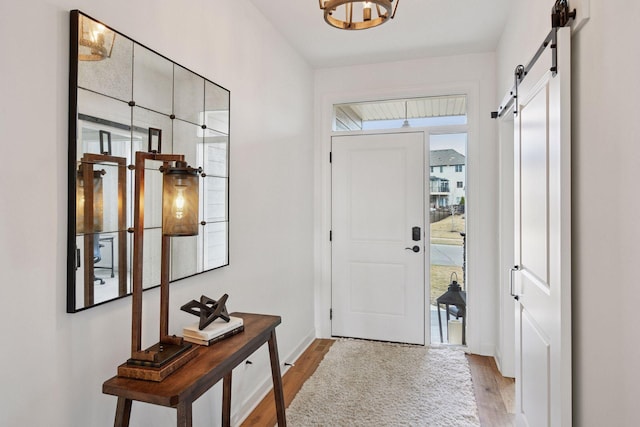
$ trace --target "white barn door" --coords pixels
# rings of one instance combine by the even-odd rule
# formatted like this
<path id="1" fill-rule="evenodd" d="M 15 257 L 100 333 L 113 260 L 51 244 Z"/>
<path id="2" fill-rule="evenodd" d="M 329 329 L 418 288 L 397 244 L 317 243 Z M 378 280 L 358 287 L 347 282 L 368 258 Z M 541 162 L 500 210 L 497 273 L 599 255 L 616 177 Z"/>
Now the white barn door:
<path id="1" fill-rule="evenodd" d="M 517 295 L 516 312 L 516 410 L 517 424 L 525 426 L 571 426 L 571 260 L 570 123 L 570 28 L 560 28 L 557 34 L 557 75 L 552 72 L 552 49 L 548 46 L 518 87 L 518 109 L 515 128 L 515 252 L 517 270 L 513 273 L 514 285 L 513 293 Z"/>
<path id="2" fill-rule="evenodd" d="M 424 202 L 424 133 L 409 133 L 339 136 L 332 139 L 332 335 L 417 344 L 424 344 L 425 300 Z"/>

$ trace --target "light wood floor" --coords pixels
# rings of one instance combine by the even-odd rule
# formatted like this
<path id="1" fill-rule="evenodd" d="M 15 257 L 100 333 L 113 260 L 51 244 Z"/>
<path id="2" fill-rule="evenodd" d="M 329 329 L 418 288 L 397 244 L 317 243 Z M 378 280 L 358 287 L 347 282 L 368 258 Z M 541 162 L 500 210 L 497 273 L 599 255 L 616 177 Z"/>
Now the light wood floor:
<path id="1" fill-rule="evenodd" d="M 515 384 L 514 379 L 503 377 L 497 369 L 494 358 L 485 356 L 471 355 L 466 355 L 469 363 L 480 421 L 482 426 L 499 427 L 510 427 L 515 425 Z"/>
<path id="2" fill-rule="evenodd" d="M 481 425 L 489 427 L 509 427 L 514 425 L 514 383 L 513 379 L 503 378 L 498 371 L 493 358 L 468 354 L 467 358 L 469 362 Z M 329 339 L 316 339 L 283 377 L 283 384 L 285 405 L 288 406 L 304 383 L 314 372 L 334 341 Z M 263 427 L 270 427 L 276 425 L 276 415 L 273 395 L 271 391 L 243 423 L 242 427 L 256 426 Z"/>

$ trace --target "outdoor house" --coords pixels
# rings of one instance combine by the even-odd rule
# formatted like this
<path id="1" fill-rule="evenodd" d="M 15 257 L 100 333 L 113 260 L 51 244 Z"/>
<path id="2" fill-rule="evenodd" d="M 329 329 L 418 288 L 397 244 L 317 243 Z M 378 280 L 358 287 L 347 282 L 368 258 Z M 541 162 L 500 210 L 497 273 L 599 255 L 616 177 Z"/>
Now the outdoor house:
<path id="1" fill-rule="evenodd" d="M 430 155 L 430 165 L 431 207 L 433 208 L 464 204 L 466 181 L 466 171 L 464 170 L 465 160 L 465 156 L 452 149 L 445 149 L 443 150 L 431 150 Z"/>

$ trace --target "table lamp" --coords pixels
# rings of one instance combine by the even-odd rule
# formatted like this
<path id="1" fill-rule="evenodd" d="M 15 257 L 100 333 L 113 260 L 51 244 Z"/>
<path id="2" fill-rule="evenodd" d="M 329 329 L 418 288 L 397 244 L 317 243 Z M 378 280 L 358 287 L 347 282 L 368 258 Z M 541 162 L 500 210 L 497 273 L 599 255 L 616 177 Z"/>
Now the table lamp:
<path id="1" fill-rule="evenodd" d="M 202 171 L 188 166 L 184 159 L 184 155 L 176 154 L 161 154 L 161 129 L 149 128 L 149 152 L 135 152 L 135 175 L 133 247 L 132 330 L 131 341 L 131 358 L 118 367 L 118 376 L 157 381 L 161 381 L 196 355 L 197 347 L 186 342 L 180 337 L 168 334 L 170 245 L 171 236 L 192 236 L 198 234 L 198 205 L 199 187 L 198 174 Z M 160 333 L 159 342 L 144 350 L 141 343 L 142 315 L 144 216 L 145 164 L 147 160 L 164 162 L 159 171 L 163 174 L 162 205 L 162 241 L 160 299 Z M 152 150 L 155 141 L 158 147 Z"/>

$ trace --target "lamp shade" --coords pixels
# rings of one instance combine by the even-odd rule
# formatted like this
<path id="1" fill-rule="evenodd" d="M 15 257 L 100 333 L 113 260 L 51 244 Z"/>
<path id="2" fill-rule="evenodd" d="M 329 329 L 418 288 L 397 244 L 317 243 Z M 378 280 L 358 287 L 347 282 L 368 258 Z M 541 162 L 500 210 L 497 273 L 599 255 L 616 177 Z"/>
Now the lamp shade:
<path id="1" fill-rule="evenodd" d="M 190 167 L 185 162 L 177 161 L 174 167 L 163 168 L 163 234 L 169 236 L 192 236 L 198 234 L 198 207 L 199 193 L 198 170 Z"/>
<path id="2" fill-rule="evenodd" d="M 103 182 L 102 175 L 106 172 L 103 170 L 88 170 L 93 179 L 85 180 L 84 168 L 88 168 L 92 169 L 92 165 L 82 163 L 77 173 L 76 192 L 76 234 L 103 232 L 103 220 L 104 216 L 103 211 L 104 198 L 103 193 Z M 86 219 L 89 215 L 93 217 L 92 223 L 86 224 Z M 90 199 L 92 202 L 87 203 Z"/>

